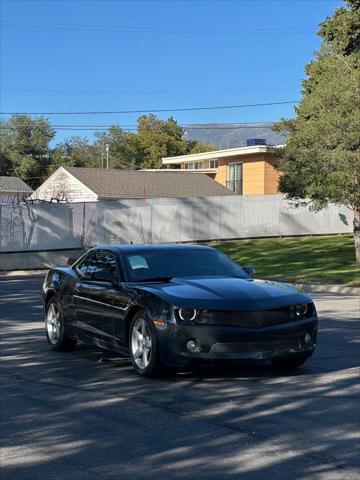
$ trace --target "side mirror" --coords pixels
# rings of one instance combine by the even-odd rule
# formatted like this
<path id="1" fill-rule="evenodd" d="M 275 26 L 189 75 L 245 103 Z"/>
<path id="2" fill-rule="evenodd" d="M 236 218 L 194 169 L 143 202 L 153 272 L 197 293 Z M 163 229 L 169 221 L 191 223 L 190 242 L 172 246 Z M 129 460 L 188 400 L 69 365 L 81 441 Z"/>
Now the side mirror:
<path id="1" fill-rule="evenodd" d="M 115 284 L 116 282 L 115 278 L 111 272 L 107 270 L 99 270 L 95 272 L 92 275 L 91 279 L 97 281 L 106 282 L 110 283 Z"/>
<path id="2" fill-rule="evenodd" d="M 255 273 L 255 270 L 253 266 L 251 265 L 249 266 L 243 267 L 243 269 L 252 279 Z"/>
<path id="3" fill-rule="evenodd" d="M 67 259 L 66 264 L 66 265 L 70 267 L 76 262 L 77 258 L 71 257 Z"/>

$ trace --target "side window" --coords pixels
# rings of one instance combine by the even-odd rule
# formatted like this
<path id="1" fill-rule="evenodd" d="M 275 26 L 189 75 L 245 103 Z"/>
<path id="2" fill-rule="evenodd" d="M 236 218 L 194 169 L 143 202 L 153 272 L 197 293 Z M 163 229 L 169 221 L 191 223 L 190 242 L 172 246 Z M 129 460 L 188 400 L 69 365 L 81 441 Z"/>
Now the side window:
<path id="1" fill-rule="evenodd" d="M 110 272 L 116 280 L 120 281 L 120 275 L 118 265 L 115 254 L 111 253 L 113 252 L 109 252 L 103 251 L 105 252 L 98 252 L 97 255 L 97 266 L 98 270 L 105 270 Z"/>
<path id="2" fill-rule="evenodd" d="M 108 271 L 118 280 L 120 280 L 120 276 L 118 267 L 115 255 L 111 252 L 101 251 L 99 252 L 94 252 L 86 257 L 80 264 L 76 266 L 78 273 L 85 279 L 90 280 L 95 272 L 102 270 Z"/>
<path id="3" fill-rule="evenodd" d="M 92 253 L 87 256 L 80 264 L 76 266 L 76 268 L 78 272 L 83 278 L 90 279 L 92 275 L 93 272 L 96 271 L 97 267 L 96 262 L 96 253 Z"/>

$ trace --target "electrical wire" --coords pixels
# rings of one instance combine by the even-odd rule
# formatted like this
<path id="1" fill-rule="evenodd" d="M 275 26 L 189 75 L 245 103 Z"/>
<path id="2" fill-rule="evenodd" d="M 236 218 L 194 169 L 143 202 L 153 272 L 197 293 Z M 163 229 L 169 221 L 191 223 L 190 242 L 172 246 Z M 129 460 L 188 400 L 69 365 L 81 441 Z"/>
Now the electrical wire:
<path id="1" fill-rule="evenodd" d="M 173 108 L 159 109 L 160 108 L 144 110 L 128 110 L 106 111 L 70 111 L 56 112 L 52 111 L 48 112 L 0 112 L 1 115 L 90 115 L 113 114 L 136 114 L 169 112 L 188 111 L 214 110 L 227 109 L 248 108 L 252 107 L 269 106 L 289 104 L 294 104 L 299 102 L 299 100 L 292 100 L 290 101 L 271 102 L 263 103 L 233 105 L 218 106 L 198 107 Z"/>
<path id="2" fill-rule="evenodd" d="M 254 92 L 277 91 L 283 91 L 298 90 L 297 88 L 283 87 L 270 87 L 272 88 L 248 89 L 234 89 L 228 88 L 217 90 L 139 90 L 77 90 L 55 89 L 38 89 L 16 88 L 0 88 L 0 92 L 17 92 L 34 93 L 79 94 L 106 94 L 113 95 L 117 94 L 126 95 L 157 95 L 164 94 L 162 95 L 172 94 L 170 95 L 179 94 L 213 94 L 243 92 Z"/>
<path id="3" fill-rule="evenodd" d="M 209 27 L 205 28 L 197 27 L 196 29 L 175 27 L 173 26 L 164 28 L 164 27 L 133 26 L 117 25 L 76 24 L 65 23 L 54 23 L 11 20 L 2 21 L 1 26 L 6 27 L 27 27 L 32 28 L 69 30 L 78 31 L 105 32 L 132 33 L 157 34 L 186 35 L 204 35 L 217 36 L 222 35 L 229 36 L 233 35 L 237 36 L 252 35 L 265 35 L 314 34 L 317 32 L 306 28 L 290 27 L 285 28 L 277 27 L 264 27 L 252 28 L 234 28 L 220 29 L 216 27 Z"/>
<path id="4" fill-rule="evenodd" d="M 214 124 L 179 124 L 180 127 L 186 130 L 239 130 L 243 129 L 266 128 L 271 129 L 273 124 L 277 122 L 262 122 L 244 123 L 238 124 L 234 123 Z M 119 124 L 99 125 L 56 125 L 50 125 L 54 130 L 59 131 L 65 130 L 68 131 L 93 131 L 106 132 L 113 128 L 119 128 L 129 132 L 138 132 L 138 126 L 136 125 Z M 40 129 L 44 127 L 41 125 L 16 125 L 12 126 L 6 125 L 2 125 L 0 120 L 0 130 L 13 130 L 17 128 Z"/>
<path id="5" fill-rule="evenodd" d="M 260 122 L 215 122 L 196 124 L 191 123 L 179 124 L 178 125 L 185 128 L 215 128 L 224 126 L 235 127 L 248 127 L 250 128 L 258 126 L 270 126 L 276 121 L 266 121 Z M 124 128 L 136 128 L 139 126 L 135 124 L 54 124 L 51 126 L 62 128 L 60 127 L 79 128 L 83 127 L 86 128 L 110 128 L 114 126 Z M 39 125 L 17 124 L 13 126 L 8 126 L 5 128 L 26 127 L 43 128 Z M 6 122 L 6 120 L 0 120 L 0 126 L 2 122 Z"/>

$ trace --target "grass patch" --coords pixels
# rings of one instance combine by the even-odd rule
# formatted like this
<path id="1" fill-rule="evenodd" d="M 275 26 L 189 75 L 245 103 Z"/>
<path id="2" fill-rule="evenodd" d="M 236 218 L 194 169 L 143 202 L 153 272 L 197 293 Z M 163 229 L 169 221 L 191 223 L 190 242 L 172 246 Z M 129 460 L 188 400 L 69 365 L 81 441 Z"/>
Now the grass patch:
<path id="1" fill-rule="evenodd" d="M 210 244 L 228 255 L 236 262 L 244 266 L 252 264 L 256 271 L 256 278 L 279 280 L 295 283 L 322 284 L 338 284 L 352 286 L 360 286 L 360 268 L 355 263 L 354 239 L 352 235 L 341 235 L 343 236 L 299 237 L 268 239 L 244 240 L 229 242 L 215 242 Z"/>

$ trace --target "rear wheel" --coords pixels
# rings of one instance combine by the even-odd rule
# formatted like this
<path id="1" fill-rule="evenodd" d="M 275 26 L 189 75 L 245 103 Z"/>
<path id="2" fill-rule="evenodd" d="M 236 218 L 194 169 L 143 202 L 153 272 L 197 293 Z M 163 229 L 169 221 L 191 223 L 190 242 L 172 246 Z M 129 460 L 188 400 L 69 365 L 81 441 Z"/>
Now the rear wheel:
<path id="1" fill-rule="evenodd" d="M 50 345 L 52 350 L 61 351 L 72 349 L 76 344 L 76 340 L 70 338 L 66 332 L 62 313 L 60 308 L 59 303 L 55 297 L 54 297 L 49 300 L 46 306 L 45 324 L 47 340 Z"/>
<path id="2" fill-rule="evenodd" d="M 129 343 L 130 357 L 134 368 L 137 373 L 142 376 L 151 377 L 157 376 L 164 372 L 164 368 L 159 355 L 156 331 L 154 326 L 148 318 L 145 312 L 139 311 L 134 317 L 131 323 L 129 331 Z"/>
<path id="3" fill-rule="evenodd" d="M 292 370 L 297 368 L 304 364 L 305 362 L 309 357 L 309 355 L 303 354 L 298 354 L 296 355 L 295 355 L 284 357 L 275 358 L 271 360 L 272 363 L 274 367 L 280 370 Z"/>

